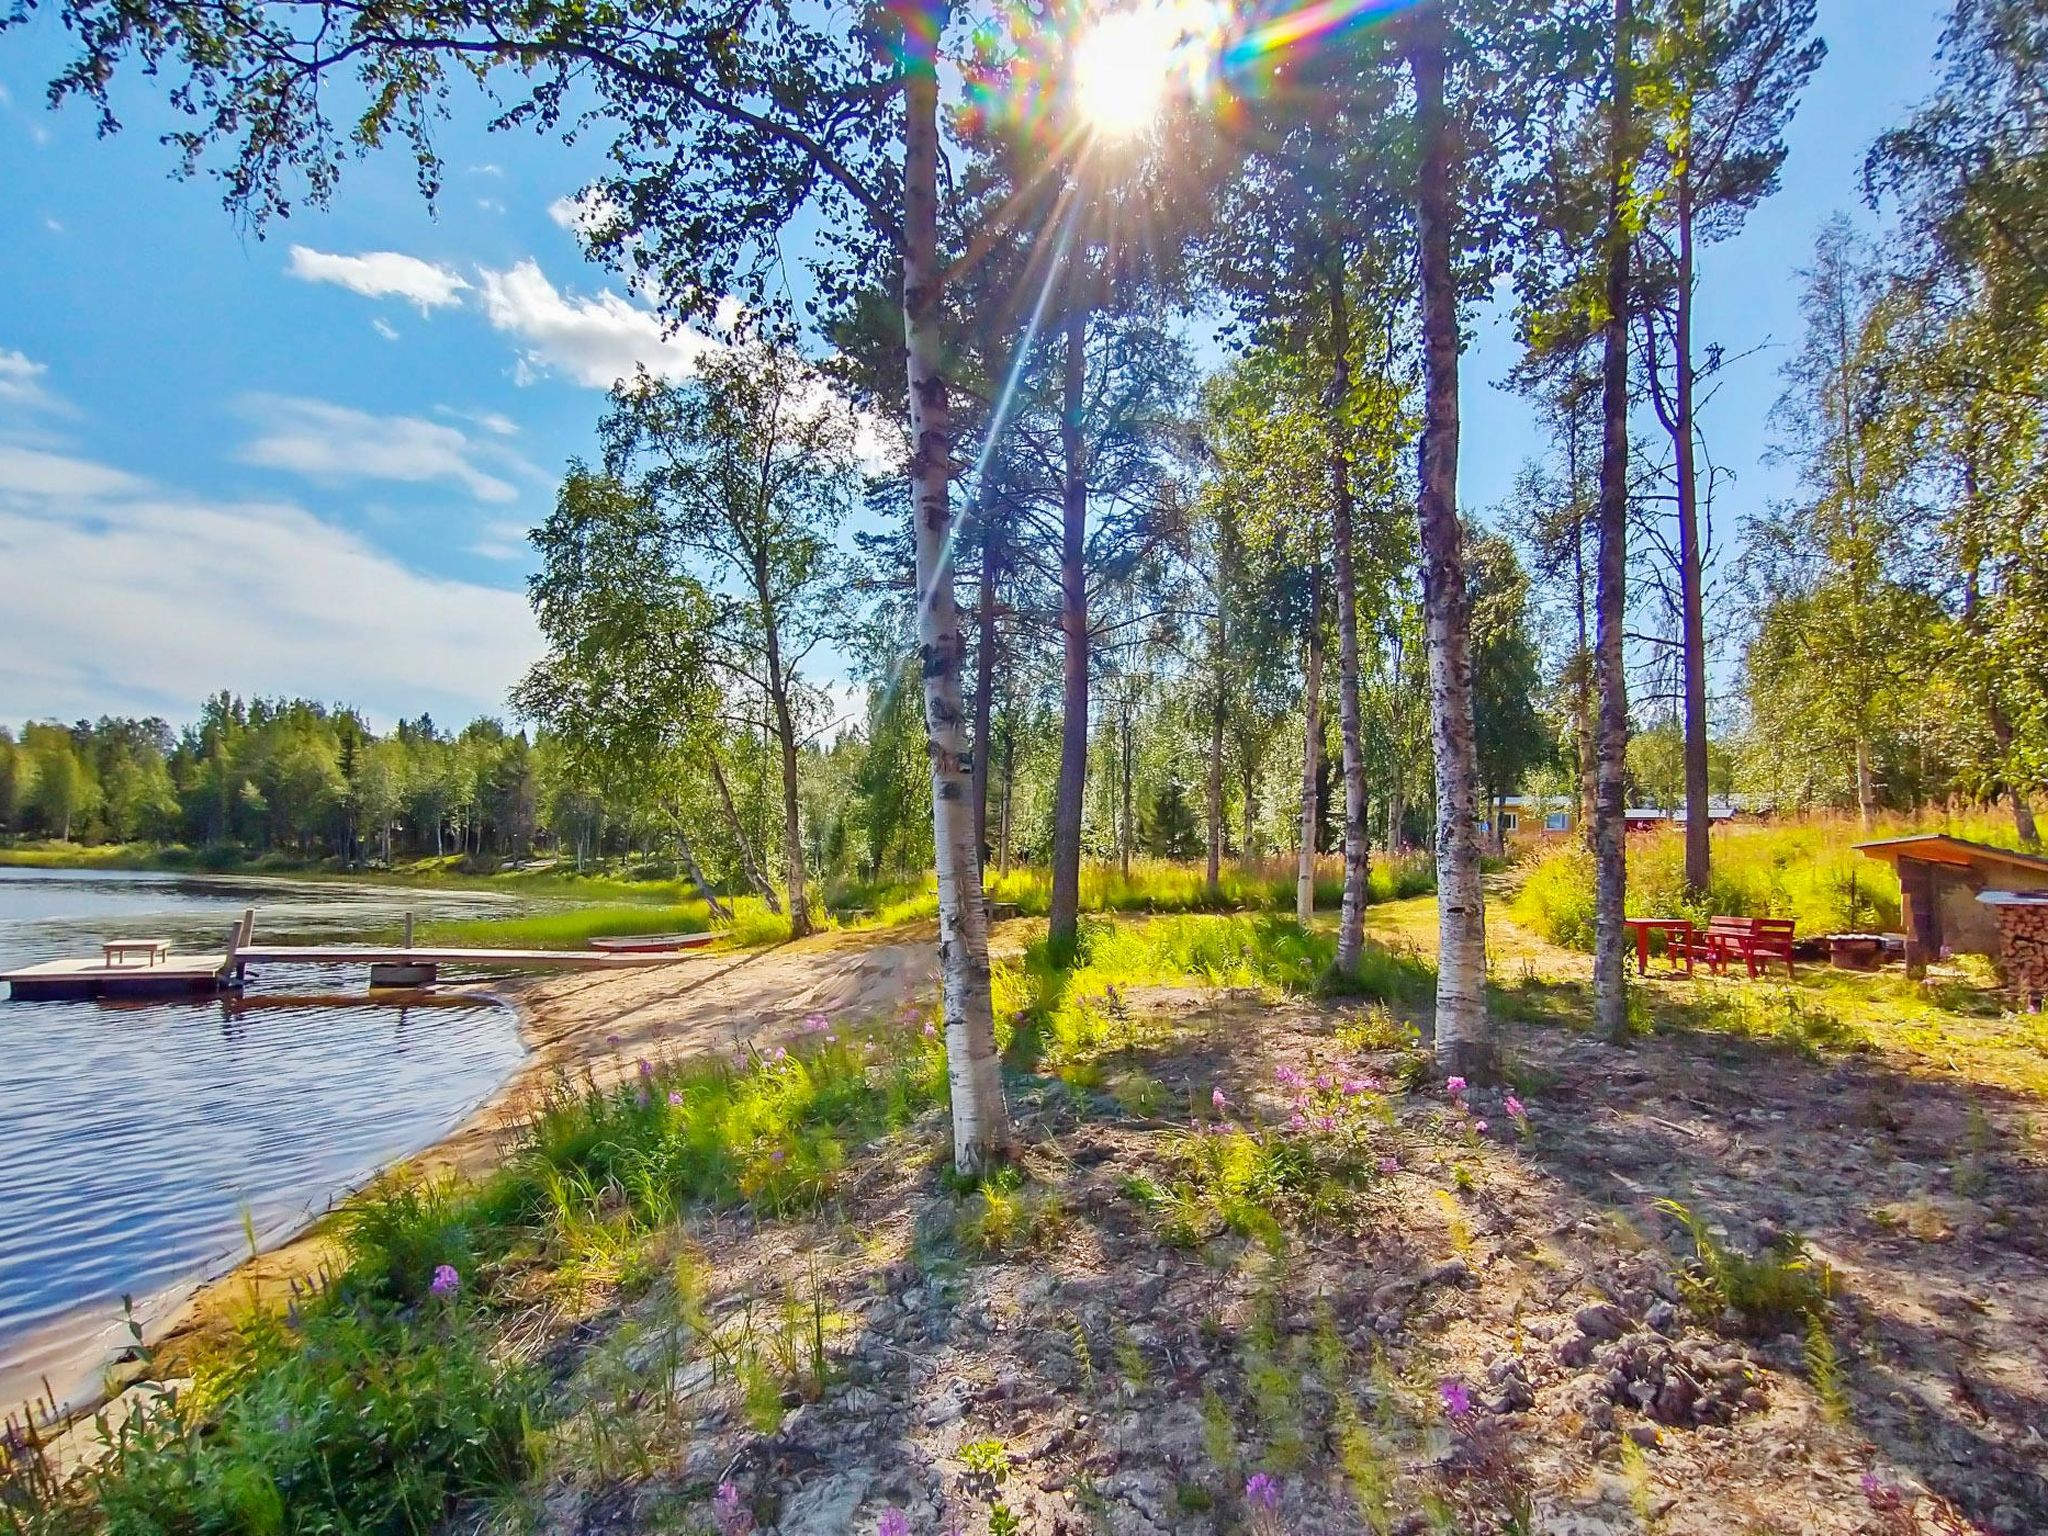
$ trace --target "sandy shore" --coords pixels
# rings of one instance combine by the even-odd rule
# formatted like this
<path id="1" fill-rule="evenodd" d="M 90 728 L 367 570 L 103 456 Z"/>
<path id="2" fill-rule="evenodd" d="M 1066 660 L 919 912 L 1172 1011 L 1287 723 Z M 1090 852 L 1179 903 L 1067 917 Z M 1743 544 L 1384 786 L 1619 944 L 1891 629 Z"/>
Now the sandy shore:
<path id="1" fill-rule="evenodd" d="M 515 1010 L 528 1055 L 502 1087 L 447 1136 L 404 1161 L 424 1170 L 474 1176 L 502 1162 L 528 1110 L 557 1075 L 591 1072 L 603 1083 L 634 1073 L 639 1059 L 675 1059 L 757 1041 L 768 1044 L 796 1034 L 805 1016 L 820 1012 L 852 1024 L 932 996 L 936 985 L 935 925 L 925 924 L 887 932 L 827 933 L 764 950 L 695 952 L 663 967 L 608 974 L 573 974 L 505 980 L 464 989 L 495 998 Z M 277 1299 L 332 1265 L 337 1255 L 328 1216 L 322 1218 L 182 1297 L 161 1297 L 144 1309 L 146 1336 L 164 1377 L 180 1376 L 191 1348 L 221 1331 L 250 1303 Z M 98 1404 L 78 1406 L 74 1419 Z"/>

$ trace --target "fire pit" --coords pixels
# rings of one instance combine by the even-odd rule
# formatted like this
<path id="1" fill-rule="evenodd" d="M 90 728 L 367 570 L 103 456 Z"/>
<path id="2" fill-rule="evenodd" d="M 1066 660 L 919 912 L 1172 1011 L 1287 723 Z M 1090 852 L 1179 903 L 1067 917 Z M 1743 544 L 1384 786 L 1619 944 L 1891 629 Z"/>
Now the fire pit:
<path id="1" fill-rule="evenodd" d="M 1875 933 L 1836 933 L 1828 936 L 1830 963 L 1834 968 L 1859 971 L 1875 971 L 1881 966 L 1886 948 L 1884 935 Z"/>

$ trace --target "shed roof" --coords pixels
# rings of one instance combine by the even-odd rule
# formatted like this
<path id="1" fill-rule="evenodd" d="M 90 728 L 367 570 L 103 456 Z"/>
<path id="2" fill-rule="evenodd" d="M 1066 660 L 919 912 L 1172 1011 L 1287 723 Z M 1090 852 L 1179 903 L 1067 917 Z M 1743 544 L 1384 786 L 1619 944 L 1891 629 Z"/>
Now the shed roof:
<path id="1" fill-rule="evenodd" d="M 2021 868 L 2048 875 L 2048 858 L 1958 838 L 1945 834 L 1928 833 L 1876 840 L 1853 845 L 1872 858 L 1894 862 L 1903 857 L 1927 862 L 1963 867 L 1987 864 Z"/>

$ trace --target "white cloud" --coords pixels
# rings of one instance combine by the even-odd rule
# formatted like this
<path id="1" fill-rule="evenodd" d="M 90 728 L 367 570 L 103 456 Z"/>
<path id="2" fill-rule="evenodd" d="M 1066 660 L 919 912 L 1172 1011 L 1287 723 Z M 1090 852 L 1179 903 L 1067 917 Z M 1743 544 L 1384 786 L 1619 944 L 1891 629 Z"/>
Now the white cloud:
<path id="1" fill-rule="evenodd" d="M 518 423 L 504 413 L 487 410 L 464 410 L 444 405 L 436 408 L 439 414 L 455 419 L 467 421 L 493 434 L 504 437 L 516 436 L 521 431 Z"/>
<path id="2" fill-rule="evenodd" d="M 0 405 L 49 409 L 59 404 L 42 383 L 48 368 L 18 350 L 0 348 Z"/>
<path id="3" fill-rule="evenodd" d="M 643 364 L 656 375 L 679 379 L 693 373 L 699 360 L 720 344 L 689 328 L 665 336 L 657 314 L 609 290 L 587 299 L 557 290 L 535 261 L 527 258 L 505 271 L 482 270 L 479 289 L 486 317 L 494 328 L 524 343 L 520 356 L 521 383 L 557 368 L 590 388 L 608 388 Z"/>
<path id="4" fill-rule="evenodd" d="M 389 341 L 396 341 L 400 339 L 400 332 L 387 321 L 381 317 L 375 317 L 372 321 L 372 328 L 380 336 Z"/>
<path id="5" fill-rule="evenodd" d="M 72 503 L 114 496 L 139 494 L 147 490 L 147 482 L 124 471 L 69 455 L 16 444 L 0 443 L 0 496 L 25 496 Z"/>
<path id="6" fill-rule="evenodd" d="M 348 255 L 326 253 L 296 244 L 290 250 L 289 274 L 304 281 L 333 283 L 367 297 L 398 296 L 417 305 L 423 313 L 435 307 L 460 304 L 460 294 L 471 285 L 452 269 L 401 253 L 387 251 Z"/>
<path id="7" fill-rule="evenodd" d="M 446 719 L 504 710 L 505 691 L 541 649 L 527 606 L 518 592 L 432 577 L 404 567 L 360 539 L 287 502 L 212 502 L 160 491 L 121 471 L 75 459 L 62 487 L 17 457 L 0 456 L 0 566 L 9 572 L 7 644 L 0 647 L 0 696 L 16 714 L 66 717 L 123 709 L 185 717 L 208 692 L 223 686 L 247 693 L 284 693 L 357 704 L 387 718 L 425 708 Z M 72 499 L 80 483 L 98 488 L 83 506 Z M 90 572 L 91 601 L 80 598 L 81 572 Z"/>
<path id="8" fill-rule="evenodd" d="M 484 445 L 458 428 L 416 417 L 376 415 L 316 400 L 258 395 L 244 399 L 243 408 L 258 424 L 259 432 L 237 455 L 245 462 L 281 469 L 333 484 L 361 478 L 416 483 L 447 481 L 460 485 L 479 500 L 500 503 L 517 499 L 517 488 L 483 463 L 537 477 L 535 468 L 500 445 Z"/>
<path id="9" fill-rule="evenodd" d="M 527 527 L 522 521 L 509 519 L 499 519 L 484 523 L 469 547 L 471 552 L 490 560 L 507 561 L 519 559 L 528 554 Z"/>

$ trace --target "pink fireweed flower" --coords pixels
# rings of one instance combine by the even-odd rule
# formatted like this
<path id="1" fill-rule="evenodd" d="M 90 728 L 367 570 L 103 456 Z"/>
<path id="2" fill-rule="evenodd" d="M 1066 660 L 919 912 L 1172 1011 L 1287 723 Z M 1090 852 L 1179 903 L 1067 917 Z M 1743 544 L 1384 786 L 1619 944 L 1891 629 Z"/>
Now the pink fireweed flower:
<path id="1" fill-rule="evenodd" d="M 937 1038 L 938 1030 L 934 1022 L 930 1020 L 926 1020 L 923 1025 L 922 1032 L 926 1039 Z"/>
<path id="2" fill-rule="evenodd" d="M 668 1103 L 673 1107 L 681 1107 L 684 1102 L 684 1096 L 680 1091 L 672 1090 L 667 1095 Z"/>
<path id="3" fill-rule="evenodd" d="M 803 1029 L 811 1033 L 824 1033 L 830 1029 L 830 1020 L 825 1014 L 815 1012 L 806 1016 L 802 1022 Z"/>
<path id="4" fill-rule="evenodd" d="M 785 1047 L 778 1045 L 773 1051 L 771 1059 L 776 1062 L 781 1062 L 787 1059 L 788 1054 Z"/>
<path id="5" fill-rule="evenodd" d="M 1221 1087 L 1212 1088 L 1211 1104 L 1215 1112 L 1221 1114 L 1227 1110 L 1228 1101 Z"/>
<path id="6" fill-rule="evenodd" d="M 1448 1094 L 1454 1098 L 1464 1093 L 1468 1086 L 1467 1079 L 1462 1076 L 1453 1075 L 1446 1079 L 1445 1087 Z"/>
<path id="7" fill-rule="evenodd" d="M 1462 1420 L 1472 1413 L 1472 1404 L 1469 1391 L 1458 1378 L 1445 1378 L 1441 1384 L 1440 1389 L 1446 1412 L 1454 1420 Z"/>
<path id="8" fill-rule="evenodd" d="M 1356 1078 L 1347 1078 L 1343 1085 L 1343 1092 L 1345 1096 L 1354 1098 L 1362 1096 L 1371 1091 L 1368 1080 Z"/>
<path id="9" fill-rule="evenodd" d="M 435 1269 L 430 1285 L 430 1292 L 437 1297 L 449 1297 L 459 1292 L 461 1285 L 461 1276 L 454 1266 L 443 1263 Z"/>
<path id="10" fill-rule="evenodd" d="M 729 1480 L 721 1483 L 714 1497 L 714 1522 L 722 1536 L 743 1536 L 753 1528 L 752 1516 L 742 1505 L 739 1492 L 735 1484 Z"/>
<path id="11" fill-rule="evenodd" d="M 1400 1165 L 1397 1158 L 1390 1156 L 1380 1158 L 1379 1169 L 1383 1175 L 1390 1175 L 1399 1171 Z"/>
<path id="12" fill-rule="evenodd" d="M 1306 1129 L 1308 1122 L 1306 1118 L 1299 1110 L 1291 1115 L 1288 1124 L 1288 1129 L 1295 1132 L 1299 1132 Z"/>
<path id="13" fill-rule="evenodd" d="M 877 1524 L 876 1536 L 910 1536 L 911 1528 L 908 1516 L 902 1510 L 891 1508 L 884 1511 Z"/>
<path id="14" fill-rule="evenodd" d="M 1518 1119 L 1526 1118 L 1526 1108 L 1514 1094 L 1508 1094 L 1503 1101 L 1503 1110 L 1512 1117 Z"/>
<path id="15" fill-rule="evenodd" d="M 1476 1133 L 1483 1135 L 1488 1131 L 1488 1122 L 1483 1118 L 1476 1121 L 1474 1125 L 1474 1129 Z"/>
<path id="16" fill-rule="evenodd" d="M 1292 1066 L 1282 1065 L 1275 1070 L 1275 1080 L 1284 1087 L 1298 1088 L 1304 1085 L 1305 1080 L 1300 1072 Z"/>

